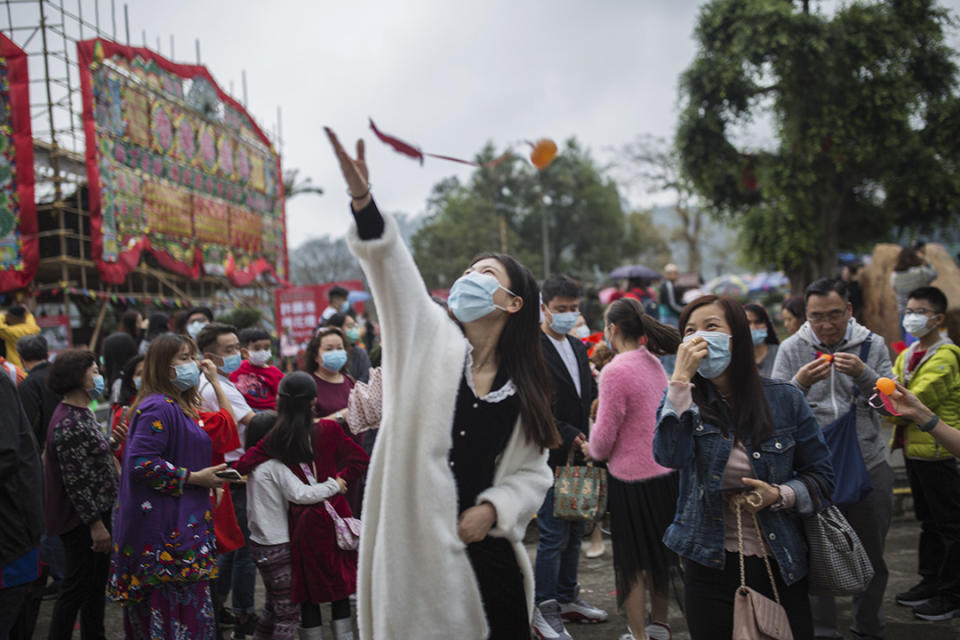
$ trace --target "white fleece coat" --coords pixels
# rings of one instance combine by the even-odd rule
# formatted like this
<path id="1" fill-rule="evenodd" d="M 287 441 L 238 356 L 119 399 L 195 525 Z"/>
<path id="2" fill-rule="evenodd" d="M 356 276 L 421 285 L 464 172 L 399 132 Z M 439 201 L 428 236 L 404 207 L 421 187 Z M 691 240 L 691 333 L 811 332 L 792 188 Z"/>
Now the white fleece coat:
<path id="1" fill-rule="evenodd" d="M 347 237 L 351 249 L 360 261 L 380 316 L 383 341 L 383 423 L 368 471 L 359 554 L 357 612 L 360 640 L 485 639 L 489 633 L 478 588 L 464 544 L 457 535 L 457 496 L 454 478 L 448 462 L 456 400 L 469 346 L 461 330 L 430 297 L 410 253 L 401 240 L 392 217 L 386 216 L 382 238 L 360 241 L 353 226 Z M 553 481 L 545 450 L 527 442 L 519 422 L 495 470 L 494 485 L 481 493 L 477 500 L 490 502 L 496 509 L 497 522 L 489 534 L 511 540 L 524 577 L 528 612 L 533 613 L 533 576 L 529 558 L 522 544 L 523 534 Z"/>

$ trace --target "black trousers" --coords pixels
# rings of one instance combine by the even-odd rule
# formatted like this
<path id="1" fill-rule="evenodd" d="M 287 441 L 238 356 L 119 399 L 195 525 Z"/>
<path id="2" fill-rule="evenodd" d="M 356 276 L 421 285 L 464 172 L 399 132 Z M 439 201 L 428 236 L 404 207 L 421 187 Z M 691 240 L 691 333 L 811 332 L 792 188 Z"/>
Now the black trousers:
<path id="1" fill-rule="evenodd" d="M 60 536 L 65 549 L 66 571 L 58 598 L 53 610 L 48 640 L 70 640 L 78 612 L 80 616 L 81 640 L 103 640 L 105 636 L 104 620 L 105 606 L 105 591 L 109 569 L 110 553 L 98 553 L 91 550 L 92 541 L 88 525 L 81 525 Z M 110 529 L 110 513 L 102 514 L 104 524 Z"/>
<path id="2" fill-rule="evenodd" d="M 726 552 L 725 568 L 721 570 L 709 568 L 685 558 L 683 562 L 684 570 L 685 610 L 691 640 L 729 640 L 732 636 L 734 597 L 740 582 L 738 553 Z M 782 604 L 787 613 L 795 640 L 814 640 L 814 631 L 806 578 L 788 587 L 782 580 L 776 562 L 771 559 L 775 579 Z M 774 598 L 765 564 L 760 557 L 745 556 L 746 585 L 767 597 Z"/>
<path id="3" fill-rule="evenodd" d="M 488 640 L 529 640 L 531 632 L 527 609 L 523 577 L 512 546 L 508 540 L 489 536 L 481 541 L 467 545 L 467 553 L 477 580 L 489 629 Z"/>
<path id="4" fill-rule="evenodd" d="M 913 497 L 915 514 L 922 525 L 918 548 L 918 572 L 922 577 L 936 580 L 940 589 L 952 595 L 960 596 L 960 472 L 955 458 L 944 460 L 906 460 L 906 467 Z"/>

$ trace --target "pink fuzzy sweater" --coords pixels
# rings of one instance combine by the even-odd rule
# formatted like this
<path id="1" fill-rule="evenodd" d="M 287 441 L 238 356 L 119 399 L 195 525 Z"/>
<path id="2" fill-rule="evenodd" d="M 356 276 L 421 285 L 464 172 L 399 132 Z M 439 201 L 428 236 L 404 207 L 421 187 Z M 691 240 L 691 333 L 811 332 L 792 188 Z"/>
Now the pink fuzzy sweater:
<path id="1" fill-rule="evenodd" d="M 657 410 L 667 384 L 667 376 L 659 360 L 644 348 L 619 354 L 601 370 L 599 384 L 599 399 L 597 419 L 590 432 L 589 447 L 592 458 L 607 461 L 610 474 L 623 481 L 639 481 L 671 472 L 654 461 L 652 448 L 657 418 Z"/>

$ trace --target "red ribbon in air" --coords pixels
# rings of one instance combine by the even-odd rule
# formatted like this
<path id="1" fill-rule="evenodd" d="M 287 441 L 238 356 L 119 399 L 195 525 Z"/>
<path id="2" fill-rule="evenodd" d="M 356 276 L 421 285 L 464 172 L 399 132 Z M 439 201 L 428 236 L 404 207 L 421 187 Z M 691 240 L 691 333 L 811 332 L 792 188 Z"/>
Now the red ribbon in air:
<path id="1" fill-rule="evenodd" d="M 371 118 L 370 124 L 371 129 L 374 133 L 381 141 L 390 146 L 397 152 L 417 160 L 423 165 L 424 158 L 428 157 L 455 162 L 471 166 L 492 168 L 502 163 L 512 155 L 512 150 L 508 149 L 504 154 L 485 163 L 478 163 L 449 156 L 424 152 L 411 144 L 390 135 L 386 134 L 379 130 Z"/>

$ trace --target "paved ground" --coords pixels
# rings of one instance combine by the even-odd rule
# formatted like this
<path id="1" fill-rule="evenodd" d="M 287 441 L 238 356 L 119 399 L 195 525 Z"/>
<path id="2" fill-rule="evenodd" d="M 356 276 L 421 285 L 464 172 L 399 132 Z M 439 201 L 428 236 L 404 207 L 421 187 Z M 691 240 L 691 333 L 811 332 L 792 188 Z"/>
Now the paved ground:
<path id="1" fill-rule="evenodd" d="M 919 528 L 908 512 L 896 518 L 888 538 L 886 556 L 891 575 L 887 591 L 890 604 L 886 610 L 888 640 L 960 640 L 960 617 L 948 622 L 932 623 L 915 620 L 910 609 L 893 605 L 892 594 L 907 589 L 915 583 L 916 549 Z M 608 552 L 602 557 L 593 561 L 582 557 L 580 575 L 583 598 L 610 611 L 610 622 L 594 625 L 573 625 L 568 629 L 575 640 L 616 640 L 626 629 L 625 617 L 616 612 L 612 567 L 608 541 Z M 122 619 L 118 606 L 107 604 L 107 639 L 122 639 Z M 682 614 L 674 601 L 671 608 L 671 620 L 675 640 L 688 640 L 688 636 Z M 49 618 L 53 602 L 44 602 L 35 638 L 46 638 Z M 849 598 L 841 599 L 842 630 L 848 627 L 850 613 Z M 531 528 L 528 538 L 531 557 L 535 550 L 536 529 Z M 263 591 L 258 579 L 257 607 L 263 606 Z M 73 637 L 80 638 L 77 631 Z M 328 629 L 327 638 L 331 637 Z"/>

